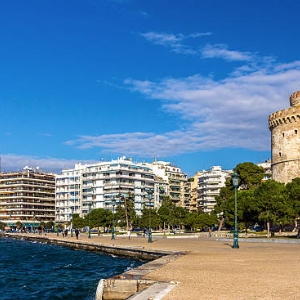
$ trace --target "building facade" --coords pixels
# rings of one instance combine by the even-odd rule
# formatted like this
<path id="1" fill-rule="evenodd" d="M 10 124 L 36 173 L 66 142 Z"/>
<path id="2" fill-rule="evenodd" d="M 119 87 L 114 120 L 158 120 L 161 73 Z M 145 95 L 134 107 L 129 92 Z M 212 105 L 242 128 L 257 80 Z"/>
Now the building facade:
<path id="1" fill-rule="evenodd" d="M 43 172 L 37 168 L 37 169 L 26 167 L 20 172 L 16 172 L 0 173 L 0 221 L 9 227 L 15 228 L 18 224 L 22 224 L 23 227 L 39 227 L 41 222 L 47 223 L 55 220 L 55 175 Z"/>
<path id="2" fill-rule="evenodd" d="M 148 165 L 153 171 L 156 176 L 160 177 L 163 181 L 167 183 L 168 185 L 166 196 L 169 196 L 174 205 L 183 207 L 189 211 L 190 199 L 190 183 L 187 178 L 187 174 L 183 173 L 179 167 L 171 165 L 169 162 L 159 161 L 155 161 Z"/>
<path id="3" fill-rule="evenodd" d="M 198 172 L 189 180 L 190 182 L 190 202 L 189 211 L 192 212 L 198 212 L 199 208 L 198 207 L 198 190 L 199 176 L 203 174 L 204 171 L 200 171 L 202 172 Z"/>
<path id="4" fill-rule="evenodd" d="M 225 186 L 226 178 L 232 174 L 232 171 L 226 170 L 222 170 L 221 166 L 213 166 L 207 171 L 203 171 L 203 173 L 198 176 L 198 186 L 197 190 L 198 194 L 198 209 L 206 213 L 210 213 L 213 210 L 216 203 L 215 197 L 219 195 L 221 188 Z"/>
<path id="5" fill-rule="evenodd" d="M 134 207 L 137 215 L 141 215 L 143 207 L 154 207 L 157 198 L 155 186 L 155 179 L 152 170 L 146 165 L 142 163 L 135 163 L 125 157 L 123 157 L 107 162 L 98 162 L 94 164 L 77 164 L 74 169 L 63 170 L 61 175 L 57 175 L 56 180 L 56 221 L 62 223 L 70 221 L 72 214 L 76 213 L 83 217 L 92 209 L 101 208 L 113 210 L 114 199 L 117 205 L 121 205 L 122 201 L 121 197 L 127 197 L 130 195 L 134 195 Z"/>
<path id="6" fill-rule="evenodd" d="M 297 91 L 290 96 L 290 108 L 284 109 L 276 112 L 270 115 L 268 120 L 269 128 L 271 132 L 271 150 L 272 156 L 271 160 L 272 176 L 273 179 L 279 182 L 285 183 L 290 182 L 293 178 L 300 177 L 300 91 Z"/>

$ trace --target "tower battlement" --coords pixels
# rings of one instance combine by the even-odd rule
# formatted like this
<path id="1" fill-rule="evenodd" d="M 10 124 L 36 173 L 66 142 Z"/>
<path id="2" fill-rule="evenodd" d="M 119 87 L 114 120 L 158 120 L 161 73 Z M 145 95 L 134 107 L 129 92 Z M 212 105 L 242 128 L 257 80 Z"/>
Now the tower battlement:
<path id="1" fill-rule="evenodd" d="M 300 91 L 299 91 L 292 93 L 290 97 L 290 105 L 293 106 L 299 106 L 300 104 Z"/>
<path id="2" fill-rule="evenodd" d="M 290 107 L 285 109 L 280 110 L 270 115 L 268 119 L 268 125 L 271 132 L 271 143 L 272 161 L 271 165 L 272 171 L 272 176 L 274 180 L 285 183 L 290 182 L 293 178 L 300 177 L 300 104 L 300 90 L 290 95 Z"/>

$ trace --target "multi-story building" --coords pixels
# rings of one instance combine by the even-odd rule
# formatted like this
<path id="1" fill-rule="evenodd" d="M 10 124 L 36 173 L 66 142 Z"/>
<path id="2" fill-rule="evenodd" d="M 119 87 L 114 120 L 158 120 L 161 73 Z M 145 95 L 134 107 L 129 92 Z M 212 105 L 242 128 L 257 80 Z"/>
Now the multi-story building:
<path id="1" fill-rule="evenodd" d="M 233 172 L 228 170 L 224 170 L 219 166 L 213 166 L 207 171 L 203 171 L 203 173 L 198 176 L 198 189 L 197 187 L 198 195 L 198 209 L 206 213 L 210 213 L 213 210 L 216 203 L 215 197 L 218 196 L 222 187 L 225 186 L 226 178 Z"/>
<path id="2" fill-rule="evenodd" d="M 0 173 L 0 222 L 3 222 L 7 226 L 15 228 L 19 224 L 25 227 L 39 226 L 41 222 L 47 223 L 55 220 L 55 176 L 56 175 L 42 172 L 39 168 L 32 168 L 26 167 L 20 172 L 16 172 Z"/>
<path id="3" fill-rule="evenodd" d="M 197 189 L 198 189 L 199 176 L 203 174 L 203 172 L 197 172 L 193 177 L 189 178 L 190 186 L 190 206 L 189 210 L 192 212 L 198 211 L 198 193 Z"/>
<path id="4" fill-rule="evenodd" d="M 256 164 L 261 167 L 265 170 L 265 172 L 263 180 L 264 181 L 268 180 L 272 178 L 271 161 L 272 160 L 268 159 L 261 163 Z"/>
<path id="5" fill-rule="evenodd" d="M 146 164 L 140 163 L 134 163 L 133 160 L 123 157 L 107 162 L 99 162 L 92 164 L 77 164 L 74 169 L 63 170 L 61 175 L 56 176 L 56 222 L 65 222 L 70 220 L 72 213 L 77 213 L 82 217 L 87 214 L 90 210 L 96 208 L 113 209 L 114 199 L 117 205 L 122 203 L 122 197 L 127 197 L 132 194 L 134 198 L 134 207 L 137 215 L 141 215 L 143 207 L 154 207 L 155 203 L 155 199 L 157 199 L 154 182 L 154 175 L 151 169 Z"/>
<path id="6" fill-rule="evenodd" d="M 155 161 L 149 165 L 153 171 L 155 175 L 159 177 L 164 181 L 168 183 L 167 196 L 169 196 L 172 202 L 177 206 L 183 207 L 188 210 L 190 202 L 190 184 L 187 179 L 187 175 L 183 173 L 179 167 L 171 165 L 169 162 L 159 161 Z"/>

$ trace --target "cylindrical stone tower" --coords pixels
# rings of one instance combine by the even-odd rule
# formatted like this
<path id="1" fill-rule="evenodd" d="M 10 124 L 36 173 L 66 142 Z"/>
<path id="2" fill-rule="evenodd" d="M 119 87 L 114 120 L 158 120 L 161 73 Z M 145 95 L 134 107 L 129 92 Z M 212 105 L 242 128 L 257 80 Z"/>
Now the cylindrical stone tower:
<path id="1" fill-rule="evenodd" d="M 271 141 L 272 163 L 271 162 L 273 180 L 284 183 L 290 182 L 293 178 L 300 177 L 300 91 L 297 91 L 290 96 L 290 108 L 284 109 L 276 112 L 270 115 L 268 122 L 271 133 Z"/>

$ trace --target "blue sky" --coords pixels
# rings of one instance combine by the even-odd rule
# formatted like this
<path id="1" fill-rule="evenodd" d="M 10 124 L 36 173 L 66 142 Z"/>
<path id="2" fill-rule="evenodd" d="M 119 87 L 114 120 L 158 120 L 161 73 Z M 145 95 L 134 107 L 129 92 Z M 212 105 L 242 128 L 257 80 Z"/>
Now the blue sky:
<path id="1" fill-rule="evenodd" d="M 227 169 L 234 168 L 238 163 L 248 161 L 258 163 L 270 158 L 270 133 L 268 127 L 268 116 L 275 111 L 289 107 L 289 95 L 300 89 L 300 76 L 299 43 L 300 30 L 298 13 L 300 2 L 295 0 L 277 1 L 246 0 L 242 1 L 212 0 L 208 1 L 190 0 L 16 0 L 8 1 L 2 0 L 0 6 L 0 97 L 1 108 L 0 129 L 0 151 L 2 171 L 22 169 L 25 165 L 38 166 L 44 170 L 58 172 L 64 168 L 73 167 L 76 162 L 91 162 L 114 159 L 124 155 L 138 161 L 165 160 L 177 165 L 190 176 L 199 171 L 218 164 Z"/>

